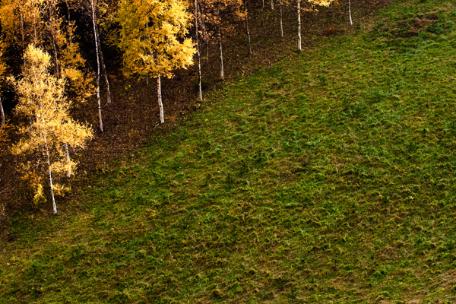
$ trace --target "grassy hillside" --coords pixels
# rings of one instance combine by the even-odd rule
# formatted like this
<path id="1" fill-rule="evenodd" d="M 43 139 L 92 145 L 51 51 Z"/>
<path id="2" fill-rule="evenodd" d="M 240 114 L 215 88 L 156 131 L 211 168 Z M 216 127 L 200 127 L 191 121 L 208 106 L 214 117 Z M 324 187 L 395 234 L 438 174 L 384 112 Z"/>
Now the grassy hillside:
<path id="1" fill-rule="evenodd" d="M 422 303 L 454 303 L 456 299 L 456 81 L 456 3 L 451 0 L 409 0 L 394 2 L 356 34 L 322 39 L 316 46 L 213 93 L 200 111 L 184 121 L 179 129 L 163 137 L 151 139 L 150 144 L 131 156 L 119 161 L 113 169 L 93 178 L 92 185 L 85 187 L 59 216 L 35 215 L 17 217 L 14 227 L 15 240 L 0 244 L 0 303 Z"/>

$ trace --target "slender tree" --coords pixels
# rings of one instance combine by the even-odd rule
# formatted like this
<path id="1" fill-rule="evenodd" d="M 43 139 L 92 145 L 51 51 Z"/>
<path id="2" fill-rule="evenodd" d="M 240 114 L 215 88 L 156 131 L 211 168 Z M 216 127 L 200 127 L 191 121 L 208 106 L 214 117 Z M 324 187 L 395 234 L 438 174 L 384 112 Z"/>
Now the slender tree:
<path id="1" fill-rule="evenodd" d="M 224 81 L 225 75 L 225 66 L 223 38 L 225 33 L 233 32 L 235 28 L 234 24 L 239 21 L 245 21 L 245 11 L 243 8 L 243 0 L 200 0 L 201 14 L 206 31 L 206 40 L 216 39 L 219 49 L 220 71 L 220 79 Z"/>
<path id="2" fill-rule="evenodd" d="M 109 9 L 110 14 L 106 13 L 107 16 L 102 16 L 105 18 L 100 18 L 100 6 L 105 8 L 109 5 L 101 0 L 66 0 L 66 5 L 83 16 L 89 19 L 91 30 L 92 28 L 93 44 L 95 52 L 95 60 L 96 64 L 95 73 L 95 92 L 97 104 L 98 118 L 98 128 L 103 133 L 105 129 L 103 117 L 103 107 L 101 87 L 103 80 L 106 90 L 106 104 L 110 104 L 112 100 L 111 86 L 107 71 L 100 35 L 100 23 L 104 25 L 104 20 L 114 14 Z M 102 11 L 104 12 L 109 11 L 105 9 Z"/>
<path id="3" fill-rule="evenodd" d="M 302 31 L 301 26 L 302 28 L 301 15 L 301 0 L 297 0 L 297 8 L 298 32 L 298 49 L 301 53 L 302 49 Z"/>
<path id="4" fill-rule="evenodd" d="M 101 60 L 100 55 L 101 49 L 99 43 L 100 40 L 98 36 L 99 34 L 97 20 L 97 12 L 95 2 L 95 0 L 90 0 L 91 8 L 91 16 L 93 32 L 94 36 L 94 40 L 96 56 L 97 69 L 96 78 L 96 93 L 98 108 L 99 128 L 101 132 L 104 132 L 104 128 L 102 112 L 101 91 L 100 87 L 101 71 Z"/>
<path id="5" fill-rule="evenodd" d="M 245 0 L 244 3 L 245 22 L 246 28 L 247 39 L 248 45 L 248 49 L 249 55 L 251 55 L 253 54 L 251 41 L 251 39 L 250 23 L 249 20 L 250 19 L 249 12 L 249 0 Z"/>
<path id="6" fill-rule="evenodd" d="M 195 51 L 192 41 L 186 37 L 190 23 L 191 17 L 186 11 L 186 7 L 182 1 L 178 0 L 121 0 L 119 6 L 118 19 L 121 27 L 120 34 L 119 46 L 123 53 L 124 70 L 127 75 L 136 74 L 142 77 L 152 77 L 157 79 L 157 93 L 160 112 L 160 122 L 164 123 L 165 119 L 164 108 L 162 98 L 162 77 L 171 78 L 175 70 L 179 68 L 186 68 L 192 64 Z"/>
<path id="7" fill-rule="evenodd" d="M 198 0 L 194 0 L 194 13 L 195 31 L 196 47 L 198 71 L 198 99 L 199 101 L 203 101 L 202 77 L 201 55 L 200 42 L 200 28 L 200 22 L 199 9 Z"/>
<path id="8" fill-rule="evenodd" d="M 302 49 L 302 24 L 301 17 L 302 11 L 301 4 L 301 0 L 297 0 L 297 4 L 298 34 L 298 49 L 301 53 Z M 332 3 L 336 1 L 337 0 L 307 0 L 308 3 L 312 6 L 311 10 L 312 10 L 314 6 L 320 6 L 327 7 L 331 5 Z"/>
<path id="9" fill-rule="evenodd" d="M 30 123 L 20 128 L 21 140 L 11 148 L 14 155 L 28 156 L 27 160 L 22 163 L 21 170 L 23 174 L 23 178 L 29 181 L 35 192 L 35 203 L 45 199 L 44 190 L 46 184 L 49 189 L 53 213 L 57 214 L 57 207 L 55 195 L 63 191 L 63 187 L 58 181 L 59 177 L 65 174 L 70 166 L 73 172 L 77 163 L 73 161 L 68 162 L 65 157 L 65 152 L 62 148 L 65 143 L 74 148 L 83 148 L 88 140 L 93 136 L 90 128 L 74 121 L 69 114 L 70 103 L 65 95 L 65 84 L 64 79 L 55 77 L 49 72 L 51 65 L 51 56 L 40 49 L 32 45 L 27 48 L 24 57 L 24 64 L 22 72 L 22 79 L 16 82 L 16 89 L 19 96 L 19 103 L 16 108 L 17 113 L 27 118 Z"/>
<path id="10" fill-rule="evenodd" d="M 278 0 L 280 1 L 279 6 L 280 21 L 279 22 L 280 28 L 280 32 L 281 38 L 284 38 L 284 33 L 283 16 L 283 1 L 285 0 Z"/>

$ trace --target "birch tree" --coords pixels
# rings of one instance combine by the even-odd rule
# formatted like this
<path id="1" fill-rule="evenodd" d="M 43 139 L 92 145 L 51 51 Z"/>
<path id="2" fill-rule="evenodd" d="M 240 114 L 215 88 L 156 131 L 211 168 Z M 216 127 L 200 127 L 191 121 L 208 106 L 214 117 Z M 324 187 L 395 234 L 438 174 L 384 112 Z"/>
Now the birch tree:
<path id="1" fill-rule="evenodd" d="M 64 187 L 59 181 L 59 177 L 63 176 L 69 170 L 74 171 L 76 166 L 75 161 L 66 161 L 65 152 L 62 148 L 65 143 L 74 148 L 84 148 L 86 143 L 92 136 L 92 132 L 90 128 L 75 121 L 69 115 L 70 102 L 65 95 L 65 82 L 63 78 L 58 78 L 50 73 L 51 61 L 50 55 L 37 47 L 30 45 L 26 50 L 24 57 L 24 65 L 22 71 L 22 78 L 14 84 L 19 97 L 19 102 L 16 108 L 17 113 L 27 119 L 30 123 L 18 128 L 22 139 L 12 147 L 12 153 L 25 158 L 19 169 L 23 178 L 29 182 L 34 191 L 34 199 L 35 203 L 45 200 L 46 195 L 44 189 L 48 187 L 52 205 L 53 214 L 57 213 L 56 195 L 63 192 Z"/>
<path id="2" fill-rule="evenodd" d="M 302 31 L 301 26 L 302 28 L 301 15 L 301 0 L 297 0 L 297 14 L 298 32 L 298 51 L 302 52 Z"/>
<path id="3" fill-rule="evenodd" d="M 280 17 L 279 19 L 280 35 L 282 39 L 284 37 L 284 33 L 283 18 L 283 0 L 279 0 L 279 13 Z"/>
<path id="4" fill-rule="evenodd" d="M 234 23 L 241 20 L 245 20 L 245 12 L 243 9 L 243 0 L 199 0 L 201 9 L 203 22 L 207 31 L 207 39 L 216 39 L 218 44 L 220 64 L 220 79 L 225 80 L 225 65 L 224 54 L 223 37 L 225 32 L 231 32 L 235 30 Z"/>
<path id="5" fill-rule="evenodd" d="M 100 35 L 99 18 L 99 8 L 100 4 L 98 0 L 68 0 L 67 2 L 68 6 L 74 9 L 90 20 L 90 26 L 92 30 L 93 40 L 93 44 L 95 52 L 95 60 L 96 64 L 95 75 L 95 92 L 97 104 L 98 118 L 98 127 L 101 132 L 105 131 L 103 116 L 103 107 L 101 87 L 102 77 L 105 84 L 106 90 L 106 104 L 110 104 L 112 100 L 111 86 L 108 75 L 104 57 L 104 53 L 102 47 Z"/>
<path id="6" fill-rule="evenodd" d="M 194 21 L 195 31 L 196 49 L 197 57 L 198 79 L 198 99 L 199 101 L 203 101 L 202 77 L 201 53 L 200 42 L 200 21 L 199 4 L 198 0 L 194 0 L 193 6 L 194 12 Z"/>
<path id="7" fill-rule="evenodd" d="M 302 49 L 302 23 L 301 19 L 302 9 L 302 5 L 301 7 L 302 2 L 301 0 L 297 0 L 297 13 L 298 33 L 298 49 L 301 53 Z M 327 7 L 328 7 L 334 2 L 338 0 L 307 0 L 307 1 L 311 6 L 311 8 L 306 10 L 315 11 L 314 7 L 318 6 Z"/>
<path id="8" fill-rule="evenodd" d="M 288 5 L 290 4 L 290 0 L 279 0 L 279 24 L 280 34 L 281 38 L 284 38 L 284 27 L 283 16 L 283 12 L 284 6 Z"/>
<path id="9" fill-rule="evenodd" d="M 96 93 L 98 108 L 99 128 L 101 132 L 104 132 L 104 128 L 102 112 L 101 91 L 100 85 L 101 73 L 101 55 L 100 57 L 101 48 L 99 44 L 100 39 L 99 38 L 99 34 L 97 22 L 97 12 L 95 2 L 95 0 L 90 0 L 91 10 L 91 16 L 95 47 L 96 59 L 97 68 L 96 77 Z"/>
<path id="10" fill-rule="evenodd" d="M 142 77 L 152 77 L 156 79 L 158 103 L 160 111 L 160 123 L 165 123 L 165 116 L 162 98 L 162 77 L 171 78 L 176 69 L 189 67 L 193 62 L 193 58 L 195 51 L 192 41 L 186 37 L 190 25 L 191 15 L 186 11 L 186 7 L 182 1 L 176 0 L 121 0 L 119 5 L 118 18 L 121 27 L 120 34 L 119 46 L 123 53 L 123 62 L 126 75 L 136 74 Z"/>
<path id="11" fill-rule="evenodd" d="M 68 21 L 64 21 L 60 13 L 59 4 L 59 0 L 26 0 L 26 6 L 30 11 L 21 15 L 25 16 L 22 21 L 24 28 L 29 30 L 24 31 L 24 41 L 28 43 L 32 43 L 52 53 L 54 75 L 58 78 L 64 77 L 67 81 L 65 86 L 66 94 L 72 98 L 76 103 L 84 103 L 88 98 L 92 96 L 93 91 L 92 78 L 89 72 L 85 70 L 86 63 L 80 54 L 79 44 L 75 40 L 75 32 L 76 28 L 74 22 Z M 68 143 L 64 143 L 64 148 L 66 155 L 67 162 L 71 163 L 70 150 Z M 70 166 L 66 176 L 71 177 L 72 173 Z"/>
<path id="12" fill-rule="evenodd" d="M 251 55 L 253 54 L 251 41 L 250 22 L 249 17 L 250 19 L 249 12 L 249 0 L 244 0 L 244 12 L 245 18 L 244 16 L 245 21 L 246 31 L 247 36 L 248 48 L 249 55 Z"/>

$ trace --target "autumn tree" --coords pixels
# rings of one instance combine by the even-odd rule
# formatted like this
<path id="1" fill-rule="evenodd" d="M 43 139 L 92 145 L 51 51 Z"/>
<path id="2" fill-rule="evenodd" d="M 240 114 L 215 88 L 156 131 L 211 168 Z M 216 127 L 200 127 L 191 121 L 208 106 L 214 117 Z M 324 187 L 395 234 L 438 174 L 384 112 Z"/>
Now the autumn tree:
<path id="1" fill-rule="evenodd" d="M 104 127 L 102 111 L 103 106 L 102 101 L 101 83 L 103 78 L 106 90 L 106 103 L 110 104 L 112 101 L 111 84 L 108 75 L 103 48 L 101 41 L 101 35 L 100 26 L 110 22 L 115 14 L 114 9 L 110 8 L 110 4 L 101 0 L 67 0 L 68 6 L 75 10 L 90 20 L 90 26 L 92 30 L 93 40 L 93 44 L 95 52 L 96 66 L 96 94 L 98 109 L 99 128 L 102 133 L 104 131 Z"/>
<path id="2" fill-rule="evenodd" d="M 175 69 L 186 68 L 192 64 L 195 50 L 191 39 L 186 37 L 192 16 L 186 11 L 186 7 L 181 0 L 121 0 L 119 5 L 118 18 L 121 28 L 119 46 L 123 53 L 124 72 L 128 75 L 136 74 L 142 77 L 152 77 L 157 79 L 157 93 L 160 112 L 160 122 L 164 123 L 165 118 L 162 97 L 161 81 L 162 77 L 172 78 Z"/>
<path id="3" fill-rule="evenodd" d="M 199 1 L 197 0 L 191 0 L 191 4 L 193 4 L 193 15 L 194 21 L 196 49 L 197 60 L 198 78 L 198 100 L 203 102 L 202 74 L 201 53 L 200 32 L 200 28 L 201 18 L 199 8 Z"/>
<path id="4" fill-rule="evenodd" d="M 19 169 L 23 178 L 29 182 L 34 191 L 34 202 L 45 200 L 44 188 L 49 187 L 53 213 L 57 213 L 57 208 L 55 196 L 63 190 L 63 186 L 58 179 L 70 170 L 74 172 L 76 162 L 67 159 L 63 147 L 65 143 L 74 148 L 84 148 L 86 143 L 92 136 L 92 132 L 90 128 L 73 120 L 68 113 L 71 104 L 65 95 L 65 82 L 63 78 L 58 78 L 50 73 L 51 63 L 51 56 L 39 48 L 31 45 L 26 49 L 24 57 L 24 65 L 22 71 L 22 78 L 14 83 L 19 97 L 19 102 L 16 108 L 17 113 L 25 118 L 28 123 L 20 127 L 21 140 L 13 146 L 12 151 L 14 155 L 21 156 L 25 159 Z"/>

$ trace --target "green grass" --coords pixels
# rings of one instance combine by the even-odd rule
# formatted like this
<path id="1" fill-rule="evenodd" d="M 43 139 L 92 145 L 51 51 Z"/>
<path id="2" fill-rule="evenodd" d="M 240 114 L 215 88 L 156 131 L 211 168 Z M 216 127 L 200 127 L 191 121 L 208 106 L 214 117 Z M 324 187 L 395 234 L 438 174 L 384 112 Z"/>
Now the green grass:
<path id="1" fill-rule="evenodd" d="M 450 0 L 408 0 L 395 2 L 379 13 L 373 25 L 353 35 L 322 39 L 316 47 L 226 86 L 223 90 L 212 93 L 205 106 L 168 135 L 153 140 L 129 159 L 119 161 L 115 168 L 96 177 L 68 205 L 73 206 L 57 217 L 35 215 L 19 216 L 13 226 L 17 240 L 0 245 L 0 303 L 435 303 L 454 303 L 456 299 L 456 69 L 456 4 Z"/>

